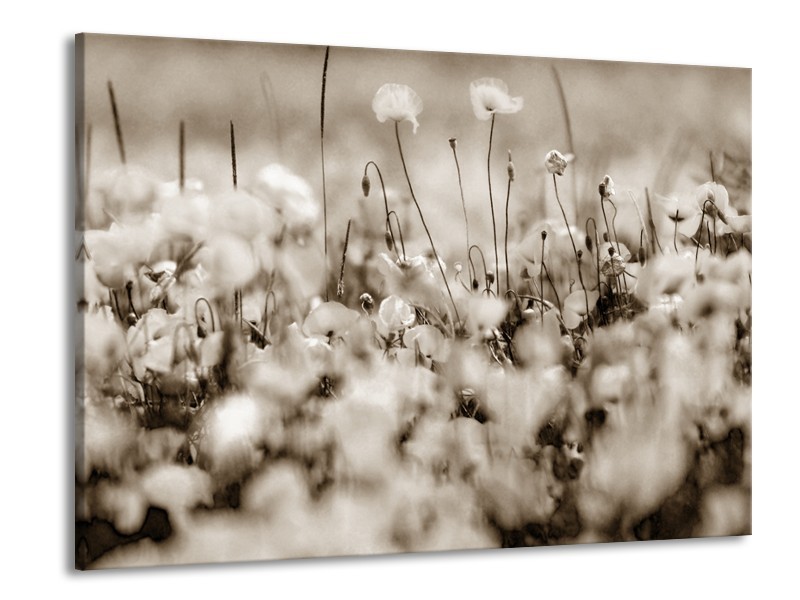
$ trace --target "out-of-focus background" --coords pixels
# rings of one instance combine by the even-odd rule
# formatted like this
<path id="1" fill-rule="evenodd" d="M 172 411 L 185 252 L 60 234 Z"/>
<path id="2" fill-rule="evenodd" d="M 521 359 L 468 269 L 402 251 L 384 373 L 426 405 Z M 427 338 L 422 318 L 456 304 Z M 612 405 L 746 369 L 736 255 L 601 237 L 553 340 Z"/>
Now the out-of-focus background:
<path id="1" fill-rule="evenodd" d="M 470 104 L 469 83 L 480 77 L 497 77 L 507 82 L 511 95 L 525 98 L 521 113 L 497 116 L 492 157 L 492 179 L 500 227 L 506 188 L 506 150 L 512 150 L 517 176 L 512 189 L 510 214 L 512 224 L 559 214 L 543 164 L 544 153 L 553 148 L 578 156 L 560 185 L 565 201 L 579 204 L 582 218 L 591 214 L 598 182 L 606 172 L 613 176 L 623 205 L 629 189 L 643 200 L 645 187 L 666 195 L 710 178 L 708 151 L 715 150 L 749 162 L 751 141 L 751 70 L 740 69 L 332 47 L 329 58 L 326 99 L 325 146 L 330 235 L 343 236 L 346 220 L 362 211 L 360 182 L 365 162 L 373 159 L 380 165 L 391 193 L 407 195 L 391 124 L 377 122 L 370 101 L 383 82 L 408 83 L 425 102 L 416 136 L 406 122 L 400 128 L 413 185 L 443 254 L 448 255 L 464 240 L 448 232 L 464 226 L 455 167 L 448 139 L 456 136 L 472 233 L 476 242 L 487 243 L 490 235 L 486 164 L 490 122 L 476 120 Z M 119 164 L 106 81 L 113 81 L 129 163 L 142 166 L 163 181 L 178 177 L 178 121 L 186 123 L 186 176 L 200 178 L 211 192 L 230 186 L 229 120 L 235 123 L 239 179 L 245 187 L 260 167 L 277 160 L 306 178 L 321 196 L 320 141 L 320 93 L 325 47 L 143 37 L 87 35 L 85 49 L 85 116 L 92 128 L 91 163 L 94 175 Z M 570 148 L 553 68 L 560 74 L 572 124 L 574 148 Z M 376 193 L 364 209 L 380 227 L 382 206 Z"/>

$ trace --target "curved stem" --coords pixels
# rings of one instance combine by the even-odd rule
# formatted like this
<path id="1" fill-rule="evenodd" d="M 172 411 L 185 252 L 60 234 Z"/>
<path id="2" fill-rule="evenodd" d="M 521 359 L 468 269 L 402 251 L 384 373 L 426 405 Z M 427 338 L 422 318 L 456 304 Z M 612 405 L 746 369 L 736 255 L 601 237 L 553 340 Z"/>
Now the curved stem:
<path id="1" fill-rule="evenodd" d="M 491 285 L 489 282 L 489 278 L 485 256 L 481 248 L 476 245 L 472 245 L 468 250 L 468 261 L 472 267 L 474 273 L 477 273 L 477 269 L 475 269 L 473 259 L 472 261 L 471 253 L 473 249 L 477 250 L 479 252 L 483 266 L 484 278 L 486 285 L 486 289 L 489 289 Z M 476 274 L 473 278 L 473 281 L 477 281 L 477 277 Z"/>
<path id="2" fill-rule="evenodd" d="M 556 198 L 564 220 L 571 243 L 578 268 L 580 274 L 580 268 L 578 254 L 574 239 L 572 235 L 570 226 L 567 217 L 559 196 L 556 177 L 557 177 L 555 173 L 552 174 L 553 181 Z"/>
<path id="3" fill-rule="evenodd" d="M 545 242 L 546 238 L 543 230 L 542 235 L 542 240 L 541 261 L 539 273 L 539 282 L 540 292 L 543 298 L 544 296 L 544 283 L 543 278 L 544 260 Z M 543 308 L 541 317 L 543 317 Z"/>
<path id="4" fill-rule="evenodd" d="M 387 212 L 386 225 L 392 239 L 395 248 L 395 252 L 399 259 L 406 260 L 406 253 L 404 243 L 404 236 L 403 238 L 401 223 L 397 214 L 394 210 Z M 396 243 L 394 243 L 394 237 L 390 216 L 394 216 L 399 237 L 402 254 L 398 253 L 397 250 Z"/>
<path id="5" fill-rule="evenodd" d="M 493 202 L 491 178 L 491 171 L 490 167 L 491 163 L 491 154 L 494 128 L 496 113 L 493 113 L 491 121 L 488 152 L 487 157 L 487 172 L 489 192 L 489 197 L 492 221 L 493 240 L 495 255 L 495 269 L 497 289 L 499 295 L 499 262 L 497 240 L 497 236 L 496 223 Z"/>
<path id="6" fill-rule="evenodd" d="M 367 175 L 368 166 L 372 165 L 377 172 L 381 186 L 384 203 L 386 219 L 387 225 L 389 222 L 389 218 L 390 212 L 388 206 L 388 199 L 382 174 L 378 166 L 374 161 L 370 160 L 365 164 L 364 171 L 364 176 Z M 396 243 L 390 223 L 388 226 L 391 239 L 395 252 L 399 256 Z M 398 227 L 399 225 L 399 218 L 398 220 Z M 404 249 L 403 252 L 405 254 Z"/>
<path id="7" fill-rule="evenodd" d="M 454 310 L 456 320 L 460 322 L 460 317 L 441 262 L 438 253 L 435 248 L 434 242 L 426 223 L 419 203 L 416 198 L 407 168 L 402 149 L 399 133 L 399 123 L 395 120 L 395 135 L 404 172 L 409 188 L 410 194 L 419 214 L 421 222 L 426 233 L 434 255 L 434 260 L 438 265 Z"/>
<path id="8" fill-rule="evenodd" d="M 215 319 L 212 307 L 210 303 L 206 297 L 200 296 L 195 302 L 194 309 L 196 322 L 199 324 L 200 320 L 198 316 L 198 309 L 200 303 L 204 303 L 208 310 L 210 316 L 211 322 L 211 331 L 214 332 L 216 331 L 216 326 Z"/>

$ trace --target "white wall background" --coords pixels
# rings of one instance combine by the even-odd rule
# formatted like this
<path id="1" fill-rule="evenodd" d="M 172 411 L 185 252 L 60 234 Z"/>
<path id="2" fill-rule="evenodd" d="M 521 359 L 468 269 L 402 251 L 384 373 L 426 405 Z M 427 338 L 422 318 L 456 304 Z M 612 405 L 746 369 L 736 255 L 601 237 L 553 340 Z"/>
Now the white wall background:
<path id="1" fill-rule="evenodd" d="M 0 585 L 4 597 L 211 598 L 256 595 L 262 597 L 480 597 L 484 598 L 695 597 L 713 593 L 719 597 L 786 597 L 799 587 L 793 576 L 797 565 L 798 383 L 794 381 L 797 340 L 797 252 L 790 243 L 797 237 L 797 162 L 798 106 L 795 21 L 776 2 L 762 1 L 741 13 L 731 3 L 665 2 L 482 2 L 470 8 L 440 8 L 430 1 L 400 0 L 387 4 L 338 0 L 320 7 L 307 2 L 196 1 L 188 3 L 140 0 L 133 2 L 16 3 L 6 7 L 2 43 L 0 147 L 2 250 L 0 333 L 2 392 L 0 396 L 0 516 Z M 73 574 L 69 533 L 73 523 L 69 488 L 73 473 L 70 440 L 71 305 L 65 276 L 73 253 L 67 191 L 72 182 L 72 35 L 80 31 L 266 41 L 753 67 L 755 210 L 756 215 L 754 445 L 754 536 L 745 538 L 362 559 L 341 559 Z"/>

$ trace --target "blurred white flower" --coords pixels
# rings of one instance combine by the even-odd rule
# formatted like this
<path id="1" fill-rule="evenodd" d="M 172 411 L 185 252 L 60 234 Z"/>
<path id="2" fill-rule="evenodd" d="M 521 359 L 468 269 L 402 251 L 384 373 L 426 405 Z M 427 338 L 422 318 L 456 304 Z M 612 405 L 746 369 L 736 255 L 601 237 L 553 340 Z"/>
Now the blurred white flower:
<path id="1" fill-rule="evenodd" d="M 259 264 L 251 246 L 239 237 L 228 233 L 224 233 L 209 240 L 206 246 L 199 251 L 197 255 L 199 261 L 208 272 L 211 284 L 215 286 L 217 294 L 221 296 L 233 291 L 234 289 L 243 287 L 253 279 L 257 273 Z"/>
<path id="2" fill-rule="evenodd" d="M 294 234 L 303 234 L 313 229 L 319 220 L 321 213 L 320 207 L 309 184 L 302 178 L 295 174 L 285 166 L 275 163 L 262 168 L 258 173 L 252 188 L 253 194 L 281 215 L 289 231 Z"/>
<path id="3" fill-rule="evenodd" d="M 440 330 L 431 325 L 423 324 L 411 328 L 406 331 L 403 337 L 403 343 L 408 348 L 418 348 L 422 355 L 433 360 L 440 362 L 446 360 L 448 349 L 443 335 Z"/>
<path id="4" fill-rule="evenodd" d="M 590 313 L 599 299 L 599 293 L 595 290 L 576 289 L 565 298 L 563 305 L 562 317 L 567 328 L 571 330 L 577 328 L 587 314 L 587 303 Z"/>
<path id="5" fill-rule="evenodd" d="M 385 253 L 380 253 L 377 266 L 378 270 L 384 278 L 389 293 L 402 296 L 410 302 L 430 309 L 439 306 L 443 300 L 439 282 L 437 278 L 438 268 L 434 260 L 420 255 L 395 261 Z"/>
<path id="6" fill-rule="evenodd" d="M 506 301 L 493 297 L 473 296 L 469 298 L 468 309 L 468 317 L 467 324 L 472 336 L 478 339 L 488 339 L 491 335 L 492 331 L 500 326 L 508 310 L 508 305 Z"/>
<path id="7" fill-rule="evenodd" d="M 494 78 L 481 78 L 470 83 L 470 96 L 474 113 L 479 120 L 488 120 L 495 114 L 509 114 L 519 112 L 523 106 L 523 97 L 511 97 L 508 92 L 508 87 L 504 81 Z"/>
<path id="8" fill-rule="evenodd" d="M 331 301 L 321 303 L 310 312 L 303 323 L 302 330 L 306 336 L 343 337 L 347 332 L 360 317 L 358 312 L 348 308 L 338 302 Z"/>
<path id="9" fill-rule="evenodd" d="M 700 225 L 702 217 L 700 205 L 697 200 L 699 192 L 697 190 L 690 194 L 681 194 L 677 196 L 666 196 L 655 194 L 657 211 L 656 218 L 659 235 L 671 239 L 676 232 L 687 237 L 693 236 Z"/>
<path id="10" fill-rule="evenodd" d="M 401 298 L 395 295 L 391 295 L 384 299 L 381 303 L 378 314 L 381 323 L 384 327 L 384 332 L 389 333 L 413 326 L 416 320 L 416 315 L 414 310 L 411 305 Z"/>
<path id="11" fill-rule="evenodd" d="M 388 118 L 398 122 L 408 120 L 412 125 L 415 134 L 419 124 L 416 118 L 423 110 L 423 102 L 412 88 L 404 84 L 386 83 L 378 90 L 372 102 L 372 107 L 379 122 L 385 122 Z"/>

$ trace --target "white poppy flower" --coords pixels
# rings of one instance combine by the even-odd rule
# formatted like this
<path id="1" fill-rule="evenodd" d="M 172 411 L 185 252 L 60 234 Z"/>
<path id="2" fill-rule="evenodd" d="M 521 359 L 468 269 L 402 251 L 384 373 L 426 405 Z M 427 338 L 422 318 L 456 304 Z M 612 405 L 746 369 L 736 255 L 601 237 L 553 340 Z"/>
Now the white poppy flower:
<path id="1" fill-rule="evenodd" d="M 503 80 L 493 78 L 481 78 L 470 83 L 470 95 L 475 116 L 480 120 L 489 120 L 493 115 L 498 113 L 509 114 L 519 112 L 523 106 L 523 97 L 511 97 L 508 92 L 508 87 Z"/>
<path id="2" fill-rule="evenodd" d="M 422 101 L 412 88 L 404 84 L 386 83 L 378 90 L 372 102 L 372 107 L 379 122 L 385 122 L 388 118 L 398 122 L 406 120 L 412 123 L 415 134 L 419 124 L 416 118 L 423 110 L 423 105 Z"/>

